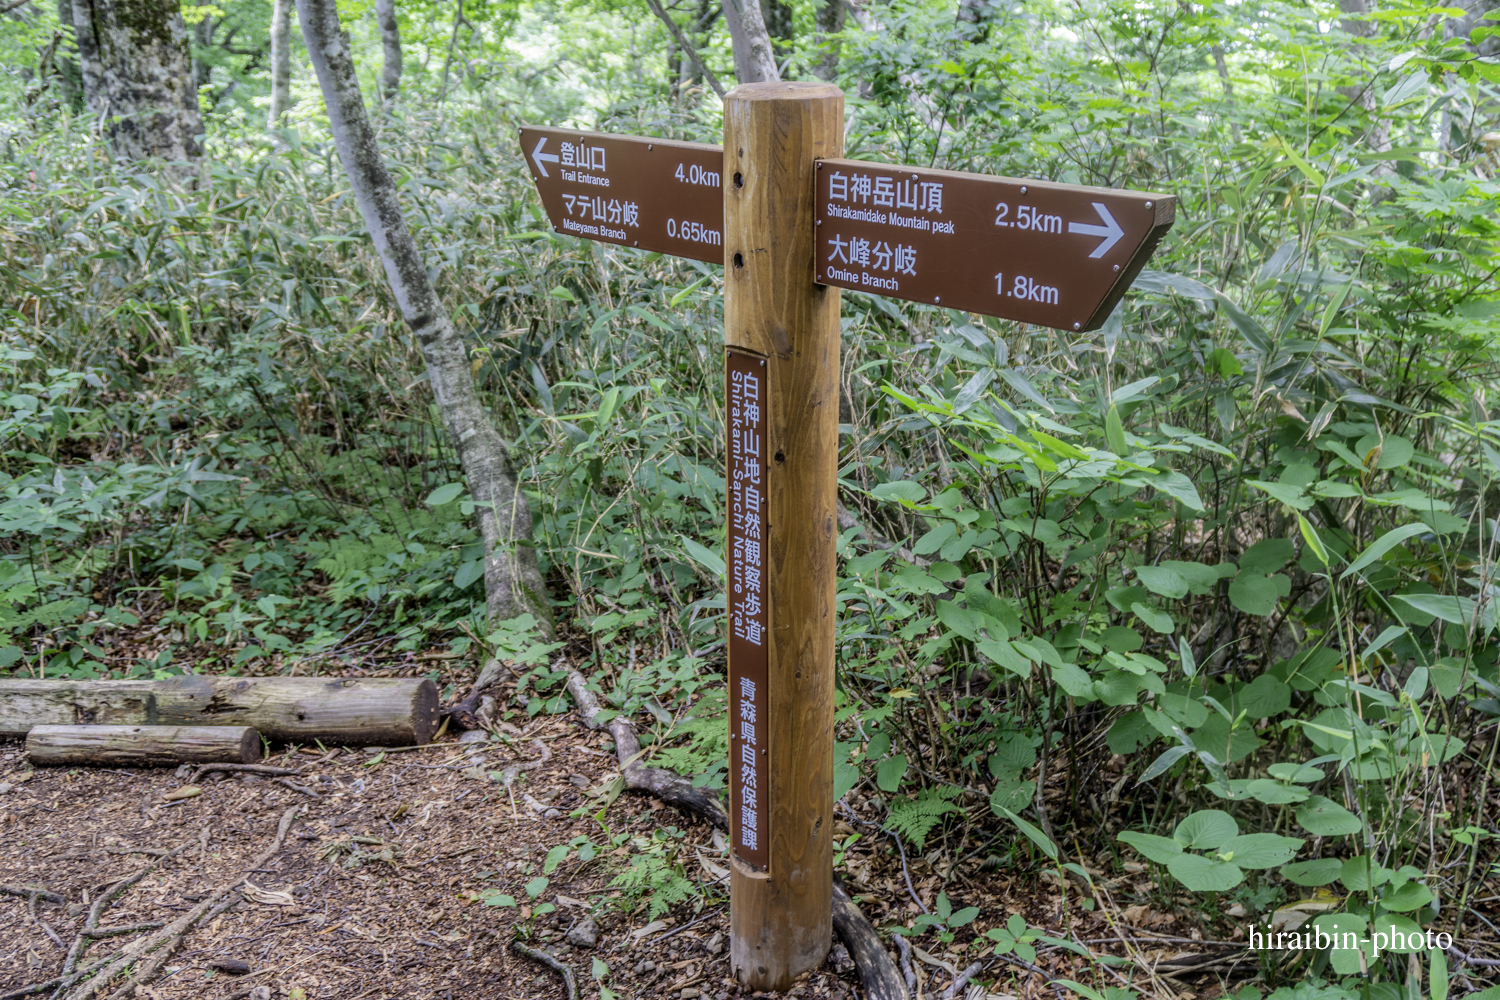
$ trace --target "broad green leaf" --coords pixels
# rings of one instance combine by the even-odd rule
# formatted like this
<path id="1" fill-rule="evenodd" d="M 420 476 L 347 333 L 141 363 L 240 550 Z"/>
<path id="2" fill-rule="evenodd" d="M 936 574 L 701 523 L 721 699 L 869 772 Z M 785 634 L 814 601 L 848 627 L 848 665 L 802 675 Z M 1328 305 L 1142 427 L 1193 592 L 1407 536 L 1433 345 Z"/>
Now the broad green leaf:
<path id="1" fill-rule="evenodd" d="M 1418 611 L 1446 622 L 1467 626 L 1473 623 L 1477 605 L 1472 598 L 1448 594 L 1398 594 L 1393 597 Z"/>
<path id="2" fill-rule="evenodd" d="M 1174 471 L 1159 474 L 1151 483 L 1156 489 L 1169 495 L 1191 510 L 1198 511 L 1206 510 L 1204 504 L 1195 486 L 1184 474 Z"/>
<path id="3" fill-rule="evenodd" d="M 1328 552 L 1313 525 L 1299 513 L 1298 520 L 1299 530 L 1308 548 L 1324 567 L 1329 566 L 1330 562 Z"/>
<path id="4" fill-rule="evenodd" d="M 1257 833 L 1234 837 L 1223 843 L 1215 852 L 1219 856 L 1243 868 L 1262 869 L 1276 867 L 1289 861 L 1306 841 L 1269 833 Z"/>
<path id="5" fill-rule="evenodd" d="M 1380 913 L 1374 918 L 1371 929 L 1371 936 L 1374 943 L 1379 944 L 1381 953 L 1415 954 L 1427 950 L 1422 930 L 1416 922 L 1410 918 L 1389 913 Z"/>
<path id="6" fill-rule="evenodd" d="M 1247 480 L 1248 485 L 1252 486 L 1266 493 L 1279 502 L 1298 511 L 1304 511 L 1310 509 L 1314 502 L 1311 497 L 1307 496 L 1303 487 L 1280 483 L 1275 483 L 1256 480 Z"/>
<path id="7" fill-rule="evenodd" d="M 1177 746 L 1168 749 L 1156 758 L 1138 780 L 1138 784 L 1148 782 L 1167 770 L 1180 759 L 1192 752 L 1191 748 L 1186 746 Z"/>
<path id="8" fill-rule="evenodd" d="M 568 844 L 559 844 L 550 849 L 544 860 L 543 873 L 550 875 L 567 856 L 569 849 Z"/>
<path id="9" fill-rule="evenodd" d="M 927 490 L 917 483 L 910 481 L 898 481 L 879 484 L 871 490 L 871 495 L 878 499 L 887 500 L 904 501 L 910 504 L 919 503 L 927 494 Z"/>
<path id="10" fill-rule="evenodd" d="M 1379 904 L 1387 910 L 1398 912 L 1409 912 L 1425 906 L 1433 900 L 1433 893 L 1424 885 L 1415 881 L 1409 881 L 1393 892 L 1381 897 Z"/>
<path id="11" fill-rule="evenodd" d="M 1146 587 L 1154 593 L 1176 601 L 1186 596 L 1188 591 L 1188 582 L 1181 573 L 1170 567 L 1143 565 L 1135 569 L 1136 575 Z"/>
<path id="12" fill-rule="evenodd" d="M 1154 862 L 1166 864 L 1182 854 L 1182 846 L 1172 839 L 1134 831 L 1125 831 L 1117 834 L 1117 840 L 1129 844 L 1145 857 Z"/>
<path id="13" fill-rule="evenodd" d="M 1356 892 L 1364 892 L 1383 885 L 1391 880 L 1392 872 L 1388 869 L 1381 866 L 1365 855 L 1359 855 L 1345 861 L 1341 869 L 1340 879 L 1346 888 Z"/>
<path id="14" fill-rule="evenodd" d="M 464 491 L 465 487 L 464 483 L 449 483 L 437 488 L 430 493 L 425 502 L 430 507 L 442 506 L 454 500 Z"/>
<path id="15" fill-rule="evenodd" d="M 1338 879 L 1342 866 L 1342 861 L 1335 858 L 1325 858 L 1287 864 L 1280 869 L 1280 874 L 1295 884 L 1303 886 L 1320 886 L 1329 884 Z"/>
<path id="16" fill-rule="evenodd" d="M 1252 545 L 1244 551 L 1239 561 L 1239 568 L 1242 573 L 1271 574 L 1292 560 L 1296 552 L 1295 546 L 1289 538 L 1278 537 L 1265 539 Z"/>
<path id="17" fill-rule="evenodd" d="M 1337 836 L 1358 833 L 1363 827 L 1363 823 L 1358 817 L 1337 803 L 1323 796 L 1314 796 L 1297 809 L 1296 818 L 1299 825 L 1316 836 Z"/>
<path id="18" fill-rule="evenodd" d="M 834 791 L 833 798 L 835 802 L 841 801 L 847 793 L 855 787 L 860 779 L 860 771 L 857 765 L 844 761 L 837 761 L 834 767 Z"/>
<path id="19" fill-rule="evenodd" d="M 1167 864 L 1168 871 L 1189 890 L 1197 892 L 1214 891 L 1226 891 L 1240 884 L 1244 877 L 1240 868 L 1234 864 L 1210 859 L 1201 855 L 1184 853 Z"/>
<path id="20" fill-rule="evenodd" d="M 1175 623 L 1171 615 L 1164 611 L 1143 604 L 1135 601 L 1131 606 L 1132 612 L 1157 633 L 1164 634 L 1171 634 L 1175 629 Z"/>
<path id="21" fill-rule="evenodd" d="M 1240 834 L 1238 824 L 1229 814 L 1222 811 L 1209 809 L 1196 811 L 1181 821 L 1174 830 L 1173 839 L 1185 847 L 1198 850 L 1216 848 Z"/>
<path id="22" fill-rule="evenodd" d="M 888 793 L 893 793 L 897 791 L 908 768 L 908 758 L 904 755 L 896 755 L 881 762 L 877 769 L 877 786 L 882 790 Z"/>
<path id="23" fill-rule="evenodd" d="M 1257 801 L 1274 805 L 1298 803 L 1306 800 L 1310 794 L 1308 790 L 1298 785 L 1288 785 L 1269 779 L 1253 779 L 1246 786 L 1244 792 Z"/>
<path id="24" fill-rule="evenodd" d="M 1267 576 L 1250 572 L 1242 572 L 1231 582 L 1228 593 L 1231 603 L 1239 610 L 1247 614 L 1266 618 L 1276 610 L 1279 599 L 1290 593 L 1290 580 L 1282 574 Z"/>

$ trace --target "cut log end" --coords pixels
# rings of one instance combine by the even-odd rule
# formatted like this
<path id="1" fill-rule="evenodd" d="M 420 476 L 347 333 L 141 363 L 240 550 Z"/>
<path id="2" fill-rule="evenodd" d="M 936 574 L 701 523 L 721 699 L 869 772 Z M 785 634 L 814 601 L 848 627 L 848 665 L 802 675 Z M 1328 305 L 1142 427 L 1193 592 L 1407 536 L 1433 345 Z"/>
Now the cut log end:
<path id="1" fill-rule="evenodd" d="M 252 763 L 261 759 L 262 743 L 260 735 L 254 728 L 241 726 L 40 725 L 32 728 L 26 742 L 28 758 L 34 765 L 53 766 L 80 765 L 145 767 L 216 763 Z"/>

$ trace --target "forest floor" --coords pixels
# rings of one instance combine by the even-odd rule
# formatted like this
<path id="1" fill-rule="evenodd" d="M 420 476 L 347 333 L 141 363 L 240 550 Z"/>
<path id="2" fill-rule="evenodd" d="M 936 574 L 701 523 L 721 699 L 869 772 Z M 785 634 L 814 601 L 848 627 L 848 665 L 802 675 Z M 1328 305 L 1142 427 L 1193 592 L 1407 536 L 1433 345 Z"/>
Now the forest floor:
<path id="1" fill-rule="evenodd" d="M 169 1000 L 268 996 L 293 1000 L 565 998 L 559 975 L 509 948 L 518 931 L 574 969 L 583 998 L 601 996 L 595 973 L 616 997 L 724 1000 L 740 993 L 729 976 L 722 842 L 707 825 L 634 793 L 603 797 L 618 769 L 608 736 L 586 730 L 572 711 L 505 727 L 509 739 L 459 743 L 452 733 L 416 750 L 286 748 L 262 763 L 299 771 L 288 779 L 252 773 L 208 774 L 190 786 L 188 769 L 30 768 L 18 742 L 0 743 L 0 887 L 45 886 L 66 904 L 0 894 L 0 995 L 55 978 L 100 892 L 157 862 L 156 854 L 186 845 L 106 907 L 96 926 L 111 929 L 174 919 L 219 886 L 236 886 L 244 899 L 189 934 L 161 976 L 133 996 Z M 1187 909 L 1152 904 L 1152 880 L 1135 864 L 1108 885 L 1108 906 L 1089 910 L 1073 885 L 1064 892 L 1053 870 L 1001 868 L 994 835 L 963 840 L 964 854 L 934 850 L 903 862 L 883 839 L 867 839 L 846 854 L 844 876 L 862 910 L 880 926 L 909 922 L 945 888 L 958 906 L 979 906 L 984 918 L 959 929 L 947 945 L 920 938 L 915 965 L 925 999 L 940 996 L 958 970 L 991 951 L 977 931 L 1018 913 L 1030 926 L 1132 961 L 1106 977 L 1067 950 L 1043 946 L 1031 970 L 1012 958 L 988 960 L 977 997 L 1067 996 L 1047 981 L 1070 977 L 1135 988 L 1161 999 L 1210 1000 L 1233 993 L 1258 964 L 1239 941 L 1220 940 Z M 661 827 L 675 827 L 677 855 L 701 891 L 654 922 L 646 898 L 625 900 L 609 882 Z M 864 995 L 846 955 L 837 947 L 826 965 L 785 995 L 836 1000 Z M 571 852 L 539 883 L 549 852 L 586 841 L 604 844 L 588 861 Z M 79 965 L 105 957 L 136 935 L 91 939 Z M 250 867 L 272 842 L 282 815 L 297 810 L 282 846 L 262 868 Z M 598 925 L 593 947 L 565 940 L 588 916 Z M 853 794 L 851 819 L 870 808 Z M 840 819 L 839 839 L 855 831 Z M 495 780 L 511 768 L 510 786 Z"/>

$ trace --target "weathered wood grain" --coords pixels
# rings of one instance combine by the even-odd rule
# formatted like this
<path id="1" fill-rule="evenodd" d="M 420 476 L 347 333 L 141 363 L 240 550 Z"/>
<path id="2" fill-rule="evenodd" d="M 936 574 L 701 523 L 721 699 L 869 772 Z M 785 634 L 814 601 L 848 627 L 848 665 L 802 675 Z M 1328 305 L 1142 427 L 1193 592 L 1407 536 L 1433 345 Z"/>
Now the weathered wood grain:
<path id="1" fill-rule="evenodd" d="M 252 763 L 260 759 L 262 750 L 261 736 L 254 728 L 243 726 L 39 725 L 33 727 L 27 737 L 26 748 L 29 760 L 36 765 L 77 765 L 146 767 L 214 763 Z"/>
<path id="2" fill-rule="evenodd" d="M 832 828 L 834 645 L 840 298 L 838 290 L 814 284 L 815 159 L 842 155 L 843 94 L 829 84 L 768 83 L 739 86 L 726 95 L 724 157 L 726 294 L 725 345 L 765 355 L 769 377 L 766 424 L 768 471 L 767 584 L 769 607 L 768 731 L 770 766 L 769 863 L 764 873 L 732 864 L 731 966 L 741 982 L 756 990 L 786 990 L 798 975 L 823 963 L 832 935 Z"/>
<path id="3" fill-rule="evenodd" d="M 38 725 L 71 725 L 78 724 L 251 726 L 271 740 L 363 745 L 408 745 L 428 742 L 438 726 L 438 691 L 430 680 L 401 678 L 217 677 L 186 675 L 158 681 L 130 680 L 97 681 L 0 679 L 0 736 L 22 736 Z"/>

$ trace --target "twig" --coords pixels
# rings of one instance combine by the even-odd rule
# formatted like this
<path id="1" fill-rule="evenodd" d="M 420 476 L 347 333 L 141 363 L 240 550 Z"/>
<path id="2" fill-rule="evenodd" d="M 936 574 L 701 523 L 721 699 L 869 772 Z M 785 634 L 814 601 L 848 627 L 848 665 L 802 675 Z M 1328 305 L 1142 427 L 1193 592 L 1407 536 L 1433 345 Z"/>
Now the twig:
<path id="1" fill-rule="evenodd" d="M 722 99 L 725 95 L 725 91 L 718 79 L 706 65 L 695 47 L 687 39 L 678 25 L 662 7 L 659 0 L 647 0 L 654 14 L 664 23 L 675 40 L 703 74 L 716 94 Z"/>
<path id="2" fill-rule="evenodd" d="M 243 876 L 237 875 L 234 879 L 222 884 L 185 914 L 152 934 L 133 943 L 124 956 L 116 961 L 87 983 L 68 995 L 67 1000 L 88 1000 L 97 995 L 112 980 L 129 967 L 135 966 L 124 984 L 110 996 L 110 1000 L 121 1000 L 133 990 L 134 986 L 148 981 L 173 954 L 187 932 L 241 884 Z M 247 868 L 263 867 L 279 850 L 298 811 L 294 806 L 282 814 L 273 842 Z M 143 956 L 155 950 L 151 958 L 143 960 Z"/>
<path id="3" fill-rule="evenodd" d="M 518 941 L 514 941 L 511 946 L 517 953 L 548 966 L 559 973 L 563 979 L 567 990 L 568 1000 L 578 1000 L 578 990 L 574 974 L 569 967 L 545 951 L 531 948 Z"/>
<path id="4" fill-rule="evenodd" d="M 1481 958 L 1469 955 L 1455 947 L 1448 947 L 1446 952 L 1465 964 L 1491 968 L 1500 968 L 1500 960 Z"/>
<path id="5" fill-rule="evenodd" d="M 691 921 L 678 927 L 665 931 L 659 935 L 646 941 L 639 942 L 639 944 L 651 943 L 656 944 L 693 926 L 718 915 L 722 910 L 722 906 L 714 908 Z"/>
<path id="6" fill-rule="evenodd" d="M 307 795 L 317 800 L 321 800 L 322 796 L 312 788 L 292 782 L 289 778 L 280 778 L 275 780 L 275 783 L 302 794 Z"/>
<path id="7" fill-rule="evenodd" d="M 985 967 L 983 962 L 975 962 L 957 974 L 954 980 L 941 995 L 941 1000 L 952 1000 L 959 995 L 965 984 Z"/>
<path id="8" fill-rule="evenodd" d="M 303 772 L 298 769 L 283 768 L 270 765 L 220 763 L 203 765 L 193 772 L 186 784 L 195 784 L 205 775 L 217 772 L 241 772 L 279 776 L 300 776 Z"/>
<path id="9" fill-rule="evenodd" d="M 17 896 L 28 899 L 41 898 L 50 902 L 63 903 L 67 902 L 66 897 L 38 885 L 34 886 L 10 884 L 0 884 L 0 894 L 5 894 Z"/>
<path id="10" fill-rule="evenodd" d="M 578 706 L 580 715 L 586 727 L 593 730 L 607 728 L 613 738 L 626 788 L 649 792 L 663 801 L 707 820 L 717 828 L 728 830 L 728 816 L 716 797 L 703 789 L 694 787 L 690 781 L 667 769 L 650 767 L 640 764 L 641 748 L 634 728 L 625 716 L 617 715 L 604 725 L 595 720 L 602 709 L 596 696 L 587 689 L 587 682 L 580 672 L 569 668 L 566 687 Z"/>
<path id="11" fill-rule="evenodd" d="M 117 925 L 105 928 L 87 929 L 80 932 L 81 935 L 93 939 L 99 939 L 143 931 L 154 930 L 164 925 L 163 921 L 153 921 L 127 925 Z"/>
<path id="12" fill-rule="evenodd" d="M 64 988 L 76 980 L 115 959 L 119 953 L 112 953 L 69 976 L 59 975 L 47 981 L 33 984 L 0 995 L 0 1000 L 17 1000 L 55 988 Z"/>
<path id="13" fill-rule="evenodd" d="M 166 861 L 186 850 L 193 842 L 187 842 L 161 854 L 150 864 L 136 873 L 111 885 L 90 906 L 83 926 L 69 949 L 61 971 L 62 976 L 67 977 L 81 958 L 105 909 L 129 888 L 158 868 Z"/>
<path id="14" fill-rule="evenodd" d="M 911 962 L 911 946 L 903 935 L 895 935 L 895 940 L 900 957 L 900 965 L 908 990 L 914 993 L 916 989 L 916 974 Z"/>
<path id="15" fill-rule="evenodd" d="M 930 914 L 930 910 L 920 899 L 915 891 L 909 871 L 907 860 L 900 837 L 895 831 L 859 817 L 845 804 L 841 801 L 838 805 L 842 805 L 847 815 L 857 823 L 873 827 L 889 836 L 895 841 L 900 855 L 905 883 L 912 899 L 924 914 Z"/>

